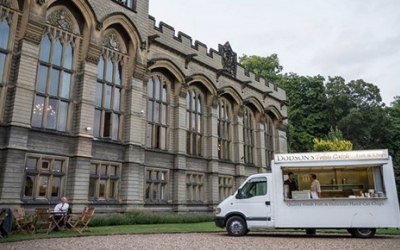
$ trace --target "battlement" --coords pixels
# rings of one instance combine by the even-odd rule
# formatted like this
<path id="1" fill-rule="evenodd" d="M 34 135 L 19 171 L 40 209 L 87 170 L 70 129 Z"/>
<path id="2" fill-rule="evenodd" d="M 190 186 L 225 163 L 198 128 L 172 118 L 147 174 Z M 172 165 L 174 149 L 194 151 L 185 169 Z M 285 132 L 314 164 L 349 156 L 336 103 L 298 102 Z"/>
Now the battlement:
<path id="1" fill-rule="evenodd" d="M 208 65 L 216 70 L 219 70 L 223 68 L 222 61 L 222 56 L 220 52 L 212 48 L 208 49 L 207 45 L 197 40 L 193 41 L 192 37 L 180 31 L 175 32 L 175 28 L 164 22 L 160 21 L 158 26 L 156 25 L 156 21 L 154 17 L 149 15 L 149 37 L 154 37 L 158 42 L 175 50 L 185 55 L 195 55 L 193 59 Z M 284 99 L 285 91 L 274 84 L 269 82 L 265 79 L 257 75 L 253 72 L 245 68 L 244 66 L 237 62 L 236 77 L 237 80 L 258 89 L 264 93 L 268 93 L 278 99 Z"/>

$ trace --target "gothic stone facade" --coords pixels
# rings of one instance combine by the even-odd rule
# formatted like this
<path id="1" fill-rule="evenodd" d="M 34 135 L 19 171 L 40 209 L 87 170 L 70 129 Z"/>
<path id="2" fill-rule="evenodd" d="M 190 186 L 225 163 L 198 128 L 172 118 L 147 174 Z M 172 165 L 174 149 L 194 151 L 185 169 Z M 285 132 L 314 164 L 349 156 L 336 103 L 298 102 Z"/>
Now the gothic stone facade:
<path id="1" fill-rule="evenodd" d="M 202 43 L 181 32 L 175 33 L 174 28 L 162 22 L 157 26 L 154 18 L 148 15 L 148 0 L 126 1 L 98 0 L 0 0 L 0 207 L 24 207 L 29 210 L 41 206 L 53 206 L 61 196 L 67 196 L 76 210 L 88 206 L 96 206 L 98 212 L 121 212 L 136 209 L 179 211 L 211 211 L 223 198 L 232 193 L 248 175 L 268 171 L 273 154 L 286 152 L 286 123 L 287 109 L 285 91 L 256 76 L 237 63 L 237 57 L 228 42 L 219 46 L 218 50 L 209 49 Z"/>

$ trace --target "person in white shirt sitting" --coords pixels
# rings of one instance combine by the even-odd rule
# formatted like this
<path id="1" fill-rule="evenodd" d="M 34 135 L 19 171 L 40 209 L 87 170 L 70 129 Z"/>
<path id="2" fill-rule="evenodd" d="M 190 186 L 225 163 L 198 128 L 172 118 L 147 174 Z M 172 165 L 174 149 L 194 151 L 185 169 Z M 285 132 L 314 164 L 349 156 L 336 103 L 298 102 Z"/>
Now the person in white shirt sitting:
<path id="1" fill-rule="evenodd" d="M 68 199 L 66 197 L 62 197 L 61 200 L 61 202 L 56 205 L 54 209 L 54 216 L 55 220 L 59 222 L 58 225 L 59 223 L 58 227 L 66 226 L 65 225 L 65 221 L 66 223 L 67 216 L 69 209 Z"/>
<path id="2" fill-rule="evenodd" d="M 62 197 L 61 200 L 61 202 L 56 205 L 54 209 L 54 212 L 57 213 L 67 213 L 69 208 L 69 206 L 68 201 L 66 197 Z"/>

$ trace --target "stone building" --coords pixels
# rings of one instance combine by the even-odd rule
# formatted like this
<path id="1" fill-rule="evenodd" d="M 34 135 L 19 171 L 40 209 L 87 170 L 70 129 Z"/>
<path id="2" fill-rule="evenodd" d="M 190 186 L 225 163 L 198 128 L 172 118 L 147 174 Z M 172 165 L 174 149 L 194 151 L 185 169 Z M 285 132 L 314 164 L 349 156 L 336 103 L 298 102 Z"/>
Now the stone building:
<path id="1" fill-rule="evenodd" d="M 61 196 L 68 196 L 75 210 L 87 205 L 96 206 L 98 212 L 123 211 L 139 209 L 182 211 L 209 211 L 225 197 L 233 192 L 249 174 L 268 171 L 273 154 L 286 152 L 286 125 L 287 107 L 285 91 L 258 77 L 237 63 L 237 56 L 228 42 L 219 46 L 218 50 L 209 49 L 202 43 L 181 32 L 176 33 L 173 27 L 161 22 L 157 25 L 155 19 L 148 14 L 149 0 L 0 0 L 0 208 L 21 206 L 30 209 L 41 206 L 53 206 Z"/>

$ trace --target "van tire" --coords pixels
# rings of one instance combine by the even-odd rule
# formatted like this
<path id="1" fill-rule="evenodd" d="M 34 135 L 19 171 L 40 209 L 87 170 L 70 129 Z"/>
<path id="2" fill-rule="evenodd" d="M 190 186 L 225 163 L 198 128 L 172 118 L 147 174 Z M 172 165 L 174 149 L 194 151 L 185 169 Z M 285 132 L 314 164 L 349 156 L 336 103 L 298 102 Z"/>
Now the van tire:
<path id="1" fill-rule="evenodd" d="M 233 236 L 241 236 L 245 235 L 248 231 L 247 226 L 243 218 L 239 216 L 231 216 L 227 221 L 226 225 L 226 229 L 228 233 L 228 235 Z"/>
<path id="2" fill-rule="evenodd" d="M 351 228 L 353 229 L 348 229 L 348 230 L 353 237 L 362 238 L 370 238 L 374 237 L 375 233 L 376 233 L 376 229 L 374 228 Z"/>

